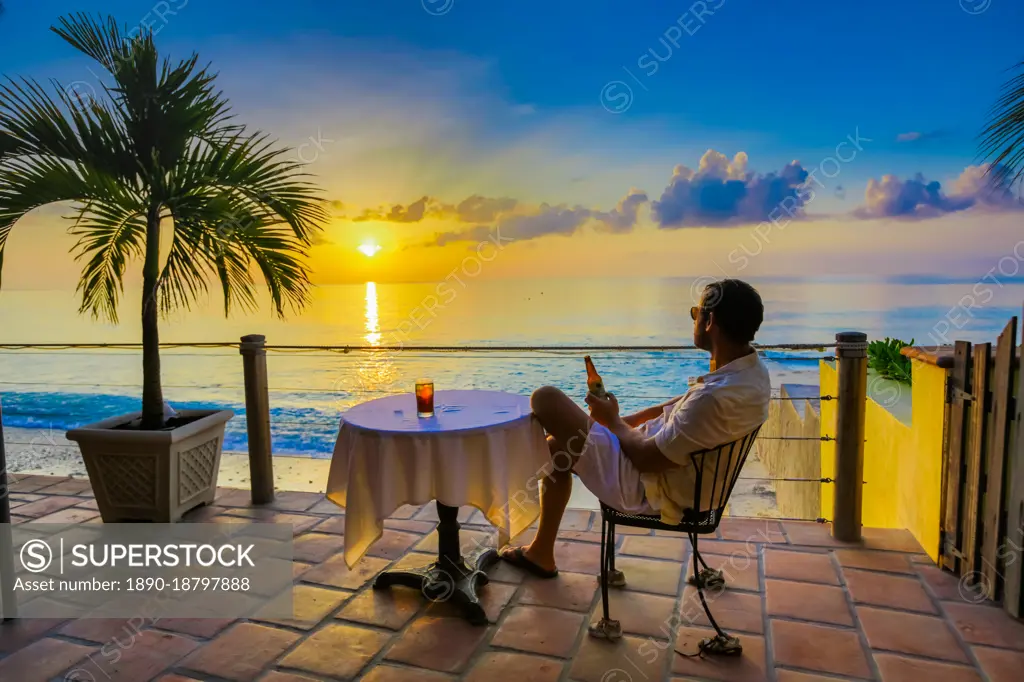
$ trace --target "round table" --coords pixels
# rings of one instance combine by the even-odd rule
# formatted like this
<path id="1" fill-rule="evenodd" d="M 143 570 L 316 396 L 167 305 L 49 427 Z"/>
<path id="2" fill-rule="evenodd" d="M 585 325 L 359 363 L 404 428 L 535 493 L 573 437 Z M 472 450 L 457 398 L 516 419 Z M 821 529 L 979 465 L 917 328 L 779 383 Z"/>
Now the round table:
<path id="1" fill-rule="evenodd" d="M 489 581 L 485 572 L 498 558 L 494 547 L 462 555 L 460 543 L 459 505 L 476 505 L 507 537 L 525 529 L 535 518 L 540 506 L 530 502 L 525 514 L 512 518 L 509 499 L 522 490 L 537 489 L 528 479 L 539 478 L 550 457 L 542 428 L 532 414 L 527 396 L 494 391 L 454 390 L 436 392 L 434 417 L 419 418 L 412 393 L 385 397 L 357 405 L 344 413 L 332 463 L 327 498 L 346 508 L 346 562 L 351 566 L 382 533 L 383 520 L 403 504 L 423 504 L 435 499 L 438 519 L 438 559 L 422 569 L 385 571 L 378 575 L 373 585 L 376 590 L 398 585 L 416 588 L 433 601 L 453 601 L 473 624 L 488 623 L 476 591 Z"/>

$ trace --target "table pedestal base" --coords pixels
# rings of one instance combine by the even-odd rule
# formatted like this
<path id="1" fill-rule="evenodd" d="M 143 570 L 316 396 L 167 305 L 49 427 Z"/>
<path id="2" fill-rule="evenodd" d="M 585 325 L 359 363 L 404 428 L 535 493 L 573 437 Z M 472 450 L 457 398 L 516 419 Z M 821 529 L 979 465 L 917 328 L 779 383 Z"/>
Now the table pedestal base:
<path id="1" fill-rule="evenodd" d="M 460 525 L 457 520 L 458 508 L 447 506 L 437 502 L 439 522 L 437 530 L 439 550 L 438 560 L 425 567 L 418 569 L 387 571 L 378 575 L 373 585 L 373 589 L 385 589 L 395 584 L 418 589 L 432 602 L 453 601 L 473 625 L 487 625 L 489 621 L 478 599 L 477 590 L 489 582 L 485 571 L 498 560 L 498 553 L 491 548 L 475 552 L 465 559 L 461 555 L 459 540 Z"/>

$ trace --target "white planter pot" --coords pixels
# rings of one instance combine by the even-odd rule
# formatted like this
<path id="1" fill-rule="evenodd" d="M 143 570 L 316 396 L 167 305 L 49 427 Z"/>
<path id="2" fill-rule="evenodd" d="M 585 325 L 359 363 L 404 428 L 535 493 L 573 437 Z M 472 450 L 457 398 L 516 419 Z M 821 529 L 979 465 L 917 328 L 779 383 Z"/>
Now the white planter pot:
<path id="1" fill-rule="evenodd" d="M 68 431 L 67 438 L 79 445 L 102 518 L 106 522 L 144 521 L 168 523 L 178 521 L 185 512 L 200 505 L 212 503 L 215 497 L 226 422 L 235 415 L 232 411 L 182 410 L 178 417 L 201 417 L 183 426 L 164 431 L 145 431 L 116 428 L 140 418 L 142 413 L 123 415 Z"/>

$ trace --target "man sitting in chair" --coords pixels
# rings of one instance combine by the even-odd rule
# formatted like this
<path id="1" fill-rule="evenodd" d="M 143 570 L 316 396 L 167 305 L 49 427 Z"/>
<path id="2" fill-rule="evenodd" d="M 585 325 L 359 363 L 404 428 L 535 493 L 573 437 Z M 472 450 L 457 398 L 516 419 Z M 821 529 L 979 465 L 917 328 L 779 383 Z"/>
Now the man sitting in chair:
<path id="1" fill-rule="evenodd" d="M 751 343 L 763 320 L 763 301 L 751 285 L 734 278 L 710 283 L 703 291 L 700 305 L 692 307 L 694 345 L 711 353 L 710 373 L 698 378 L 697 384 L 684 395 L 629 416 L 620 416 L 618 402 L 612 393 L 604 399 L 588 393 L 589 416 L 561 391 L 548 385 L 533 392 L 532 408 L 547 433 L 553 468 L 541 482 L 541 512 L 537 534 L 529 546 L 502 548 L 501 558 L 540 577 L 553 578 L 558 574 L 553 550 L 559 526 L 570 497 L 573 471 L 601 502 L 621 512 L 661 516 L 663 523 L 680 524 L 684 509 L 692 506 L 696 483 L 690 453 L 729 443 L 753 431 L 767 419 L 771 386 L 769 373 Z"/>

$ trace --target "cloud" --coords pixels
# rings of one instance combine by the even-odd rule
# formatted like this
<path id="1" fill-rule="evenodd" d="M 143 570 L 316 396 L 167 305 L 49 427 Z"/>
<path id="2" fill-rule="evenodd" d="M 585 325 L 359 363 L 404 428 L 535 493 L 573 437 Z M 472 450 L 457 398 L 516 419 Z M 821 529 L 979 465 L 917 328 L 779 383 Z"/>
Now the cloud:
<path id="1" fill-rule="evenodd" d="M 419 222 L 426 218 L 453 219 L 463 222 L 490 222 L 501 214 L 510 212 L 516 208 L 518 201 L 512 198 L 490 198 L 473 194 L 456 205 L 446 204 L 433 197 L 424 196 L 407 206 L 399 204 L 383 209 L 368 209 L 352 220 L 360 222 L 369 220 L 399 223 L 412 223 Z"/>
<path id="2" fill-rule="evenodd" d="M 499 215 L 513 211 L 519 203 L 515 198 L 489 198 L 477 195 L 473 195 L 465 199 L 454 208 L 455 217 L 464 222 L 491 222 Z"/>
<path id="3" fill-rule="evenodd" d="M 429 205 L 435 201 L 426 195 L 418 200 L 407 206 L 397 205 L 392 206 L 390 210 L 385 211 L 370 209 L 365 210 L 362 214 L 353 220 L 357 222 L 373 220 L 402 223 L 420 222 L 425 216 Z"/>
<path id="4" fill-rule="evenodd" d="M 710 149 L 701 158 L 696 171 L 677 164 L 668 184 L 656 201 L 641 189 L 631 188 L 611 209 L 604 210 L 568 203 L 528 206 L 513 197 L 490 197 L 474 194 L 453 205 L 427 195 L 410 204 L 364 210 L 354 221 L 376 220 L 397 223 L 416 223 L 431 218 L 457 223 L 421 245 L 438 246 L 458 242 L 476 242 L 488 238 L 495 230 L 517 241 L 527 241 L 550 235 L 571 235 L 588 225 L 599 231 L 614 234 L 630 233 L 647 217 L 642 208 L 649 203 L 651 220 L 660 229 L 733 226 L 777 219 L 781 211 L 796 219 L 806 218 L 807 203 L 814 195 L 808 185 L 810 174 L 799 161 L 793 160 L 776 172 L 760 173 L 749 170 L 747 153 L 739 152 L 731 159 Z M 930 181 L 920 174 L 906 180 L 890 175 L 868 181 L 864 203 L 852 212 L 853 217 L 868 219 L 895 217 L 922 219 L 977 208 L 998 211 L 1018 210 L 1024 208 L 1008 187 L 994 187 L 986 166 L 970 166 L 945 189 L 938 181 Z M 844 200 L 848 190 L 842 185 L 835 186 L 834 197 Z"/>
<path id="5" fill-rule="evenodd" d="M 349 207 L 340 200 L 333 200 L 326 203 L 331 212 L 333 217 L 343 219 L 347 217 L 346 209 Z"/>
<path id="6" fill-rule="evenodd" d="M 578 229 L 592 216 L 593 212 L 589 209 L 582 207 L 551 206 L 547 204 L 542 204 L 538 213 L 531 215 L 515 215 L 507 218 L 499 223 L 503 235 L 519 240 L 531 239 L 552 234 L 570 235 Z"/>
<path id="7" fill-rule="evenodd" d="M 968 166 L 951 184 L 948 192 L 944 191 L 939 181 L 928 180 L 920 173 L 909 179 L 903 180 L 893 175 L 885 175 L 880 180 L 870 179 L 867 186 L 864 204 L 853 212 L 856 217 L 868 219 L 874 218 L 895 217 L 911 219 L 925 219 L 974 208 L 997 211 L 1004 210 L 1016 210 L 1021 208 L 1009 186 L 995 184 L 986 165 Z"/>
<path id="8" fill-rule="evenodd" d="M 592 216 L 613 233 L 630 232 L 637 224 L 639 215 L 639 209 L 649 201 L 648 195 L 640 190 L 634 188 L 620 201 L 614 209 L 606 213 L 597 212 Z"/>
<path id="9" fill-rule="evenodd" d="M 901 143 L 922 142 L 947 136 L 948 132 L 941 130 L 933 130 L 935 131 L 920 132 L 914 131 L 897 134 L 896 141 Z"/>
<path id="10" fill-rule="evenodd" d="M 536 213 L 528 215 L 514 215 L 506 218 L 498 223 L 497 231 L 501 236 L 519 240 L 527 240 L 554 234 L 571 235 L 591 217 L 592 211 L 583 207 L 552 206 L 547 204 L 542 204 Z M 442 233 L 437 235 L 431 245 L 440 246 L 450 243 L 464 241 L 483 241 L 495 230 L 492 226 L 480 225 L 472 228 Z"/>
<path id="11" fill-rule="evenodd" d="M 595 221 L 609 231 L 620 233 L 632 230 L 638 222 L 640 207 L 649 201 L 647 195 L 640 190 L 632 189 L 617 204 L 615 208 L 607 212 L 579 206 L 541 204 L 537 209 L 530 213 L 503 216 L 497 223 L 497 232 L 503 237 L 524 241 L 551 235 L 570 236 L 589 222 Z M 495 230 L 495 225 L 478 225 L 471 228 L 439 233 L 429 245 L 440 246 L 459 241 L 481 241 L 488 238 Z"/>
<path id="12" fill-rule="evenodd" d="M 703 156 L 696 171 L 681 165 L 676 166 L 671 179 L 659 200 L 652 202 L 652 214 L 659 227 L 668 229 L 695 226 L 727 225 L 740 223 L 759 222 L 770 218 L 785 199 L 791 210 L 799 210 L 805 201 L 800 190 L 809 174 L 796 160 L 786 165 L 778 173 L 756 174 L 747 170 L 748 156 L 743 152 L 737 153 L 732 161 L 719 152 L 708 150 Z"/>
<path id="13" fill-rule="evenodd" d="M 428 217 L 470 223 L 490 223 L 501 218 L 524 233 L 518 238 L 573 232 L 588 220 L 594 220 L 605 230 L 615 233 L 629 232 L 637 225 L 641 206 L 651 202 L 653 219 L 660 228 L 757 223 L 775 217 L 782 206 L 791 216 L 801 214 L 806 194 L 800 190 L 810 174 L 795 160 L 775 173 L 760 174 L 749 171 L 747 154 L 739 151 L 731 161 L 726 156 L 709 149 L 701 158 L 696 172 L 682 165 L 676 166 L 668 186 L 657 201 L 652 202 L 645 191 L 633 189 L 609 212 L 574 206 L 545 204 L 535 211 L 524 213 L 518 200 L 507 197 L 495 198 L 473 195 L 452 206 L 425 195 L 412 204 L 365 210 L 355 221 L 373 220 L 400 223 L 419 222 Z M 440 239 L 453 240 L 457 234 L 475 235 L 471 229 L 444 233 Z"/>

